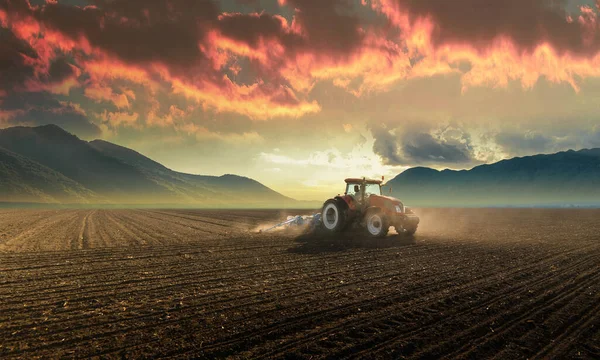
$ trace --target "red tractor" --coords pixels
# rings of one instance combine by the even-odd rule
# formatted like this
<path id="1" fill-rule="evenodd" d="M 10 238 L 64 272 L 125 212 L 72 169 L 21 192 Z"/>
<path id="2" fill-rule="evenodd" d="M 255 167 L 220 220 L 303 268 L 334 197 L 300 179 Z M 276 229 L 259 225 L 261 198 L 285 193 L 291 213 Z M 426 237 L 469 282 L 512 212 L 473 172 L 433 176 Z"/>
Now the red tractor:
<path id="1" fill-rule="evenodd" d="M 381 186 L 382 180 L 374 180 L 362 178 L 350 178 L 345 180 L 346 184 L 346 190 L 343 196 L 339 195 L 325 202 L 321 212 L 322 229 L 329 233 L 339 233 L 350 227 L 360 227 L 367 230 L 368 235 L 375 238 L 387 236 L 390 226 L 394 227 L 399 234 L 413 235 L 416 231 L 420 219 L 398 199 L 382 195 Z"/>

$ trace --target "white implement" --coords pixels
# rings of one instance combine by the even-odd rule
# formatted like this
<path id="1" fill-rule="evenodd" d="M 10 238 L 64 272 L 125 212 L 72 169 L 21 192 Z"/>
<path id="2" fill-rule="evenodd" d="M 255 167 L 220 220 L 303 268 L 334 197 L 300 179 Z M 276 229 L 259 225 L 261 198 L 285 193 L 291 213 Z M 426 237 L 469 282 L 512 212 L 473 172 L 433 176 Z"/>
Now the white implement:
<path id="1" fill-rule="evenodd" d="M 266 232 L 282 227 L 290 228 L 291 227 L 299 227 L 307 225 L 309 226 L 310 230 L 314 230 L 314 228 L 320 224 L 321 220 L 321 215 L 322 214 L 318 213 L 313 215 L 307 216 L 295 215 L 297 216 L 288 216 L 286 221 L 277 224 L 268 228 L 259 230 L 259 233 Z"/>

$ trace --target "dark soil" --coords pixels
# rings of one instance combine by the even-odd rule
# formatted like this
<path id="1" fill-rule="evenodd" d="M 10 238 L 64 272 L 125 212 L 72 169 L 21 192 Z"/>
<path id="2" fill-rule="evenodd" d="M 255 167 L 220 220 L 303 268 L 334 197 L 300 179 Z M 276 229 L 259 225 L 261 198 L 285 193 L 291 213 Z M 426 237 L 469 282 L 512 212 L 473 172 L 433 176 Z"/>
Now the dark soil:
<path id="1" fill-rule="evenodd" d="M 253 231 L 288 215 L 281 211 L 105 210 L 7 210 L 0 212 L 0 358 L 79 358 L 83 357 L 126 358 L 419 358 L 519 359 L 528 358 L 600 358 L 600 210 L 421 209 L 422 224 L 414 237 L 393 236 L 374 241 L 358 233 L 332 239 L 289 232 L 258 234 Z"/>

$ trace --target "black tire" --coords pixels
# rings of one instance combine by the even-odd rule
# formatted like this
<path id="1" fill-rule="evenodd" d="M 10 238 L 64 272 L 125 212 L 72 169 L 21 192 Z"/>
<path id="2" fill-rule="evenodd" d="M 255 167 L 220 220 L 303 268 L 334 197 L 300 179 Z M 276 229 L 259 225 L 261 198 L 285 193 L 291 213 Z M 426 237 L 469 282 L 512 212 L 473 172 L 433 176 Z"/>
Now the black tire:
<path id="1" fill-rule="evenodd" d="M 326 233 L 339 233 L 345 228 L 347 220 L 347 207 L 342 204 L 334 199 L 329 199 L 324 203 L 321 214 L 321 226 L 322 230 Z"/>
<path id="2" fill-rule="evenodd" d="M 370 211 L 365 218 L 365 227 L 367 234 L 371 237 L 376 238 L 380 238 L 385 237 L 388 233 L 390 225 L 389 226 L 389 221 L 386 216 L 382 213 L 378 211 Z"/>

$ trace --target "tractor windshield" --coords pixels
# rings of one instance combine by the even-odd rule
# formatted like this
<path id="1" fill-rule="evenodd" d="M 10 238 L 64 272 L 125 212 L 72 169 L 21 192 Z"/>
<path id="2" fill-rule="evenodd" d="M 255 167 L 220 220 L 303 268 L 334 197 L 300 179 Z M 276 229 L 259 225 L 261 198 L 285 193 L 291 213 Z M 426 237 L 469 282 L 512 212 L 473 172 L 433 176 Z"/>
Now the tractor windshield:
<path id="1" fill-rule="evenodd" d="M 372 194 L 377 195 L 381 195 L 381 189 L 379 184 L 366 184 L 366 188 L 365 195 L 367 196 Z"/>
<path id="2" fill-rule="evenodd" d="M 373 194 L 377 195 L 381 195 L 381 189 L 379 184 L 366 184 L 365 195 L 366 196 Z M 359 192 L 355 191 L 355 185 L 359 190 L 361 186 L 361 184 L 359 183 L 348 183 L 346 189 L 346 194 L 350 195 L 354 195 Z"/>

